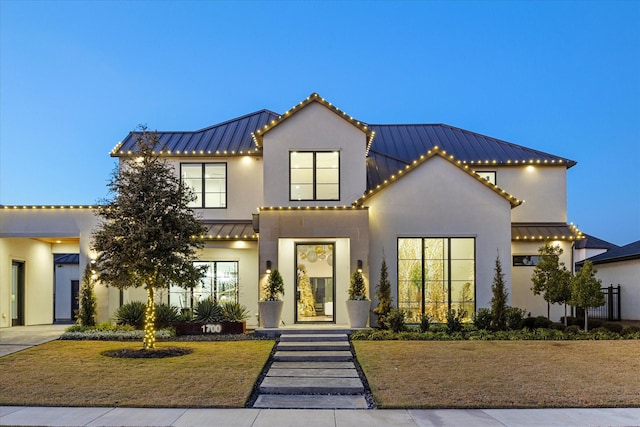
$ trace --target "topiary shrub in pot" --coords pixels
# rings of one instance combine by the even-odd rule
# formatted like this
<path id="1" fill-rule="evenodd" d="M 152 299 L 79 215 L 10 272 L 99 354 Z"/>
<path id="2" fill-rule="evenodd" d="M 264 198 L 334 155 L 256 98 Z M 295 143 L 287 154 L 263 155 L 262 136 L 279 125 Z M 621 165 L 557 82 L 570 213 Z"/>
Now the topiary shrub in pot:
<path id="1" fill-rule="evenodd" d="M 284 285 L 282 277 L 277 269 L 273 269 L 269 274 L 263 290 L 264 299 L 259 302 L 259 318 L 264 328 L 276 328 L 279 326 L 284 302 L 280 300 L 280 295 L 284 295 Z"/>
<path id="2" fill-rule="evenodd" d="M 349 298 L 346 302 L 348 315 L 351 328 L 362 328 L 366 327 L 369 316 L 370 306 L 371 303 L 366 296 L 366 290 L 361 271 L 355 270 L 351 277 L 350 286 L 348 292 Z"/>

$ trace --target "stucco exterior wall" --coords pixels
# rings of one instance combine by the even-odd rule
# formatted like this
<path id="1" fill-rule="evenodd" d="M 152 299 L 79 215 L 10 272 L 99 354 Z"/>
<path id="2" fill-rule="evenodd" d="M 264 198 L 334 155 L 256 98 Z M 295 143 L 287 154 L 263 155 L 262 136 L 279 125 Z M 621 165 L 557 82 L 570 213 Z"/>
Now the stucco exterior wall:
<path id="1" fill-rule="evenodd" d="M 478 170 L 496 170 L 496 185 L 521 200 L 526 200 L 519 208 L 512 210 L 512 222 L 567 222 L 566 168 L 562 166 L 550 166 L 530 165 L 528 166 L 520 166 L 488 168 L 477 167 Z"/>
<path id="2" fill-rule="evenodd" d="M 362 196 L 366 188 L 366 137 L 365 133 L 319 103 L 312 103 L 265 134 L 263 144 L 264 176 L 264 206 L 334 206 L 349 205 Z M 303 151 L 331 151 L 336 150 L 340 152 L 340 200 L 324 202 L 302 201 L 289 201 L 289 153 L 296 150 Z"/>
<path id="3" fill-rule="evenodd" d="M 622 261 L 593 265 L 597 271 L 596 277 L 602 281 L 602 286 L 604 287 L 621 285 L 621 310 L 622 318 L 626 320 L 640 320 L 640 259 Z"/>
<path id="4" fill-rule="evenodd" d="M 370 279 L 374 290 L 380 278 L 380 266 L 384 255 L 386 259 L 394 304 L 398 303 L 397 237 L 474 237 L 476 248 L 476 308 L 490 306 L 491 286 L 493 280 L 496 255 L 499 254 L 505 267 L 511 257 L 510 245 L 511 235 L 510 226 L 511 208 L 509 202 L 446 160 L 436 156 L 365 202 L 369 206 L 370 240 L 369 262 L 370 266 Z M 505 281 L 511 283 L 511 270 L 504 267 Z M 378 301 L 373 301 L 374 307 Z"/>

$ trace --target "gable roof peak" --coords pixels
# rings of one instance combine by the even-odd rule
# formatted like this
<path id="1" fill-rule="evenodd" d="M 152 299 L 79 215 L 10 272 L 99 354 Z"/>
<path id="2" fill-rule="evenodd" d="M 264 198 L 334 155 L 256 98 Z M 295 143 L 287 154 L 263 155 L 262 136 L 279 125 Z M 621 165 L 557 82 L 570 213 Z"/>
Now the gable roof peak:
<path id="1" fill-rule="evenodd" d="M 375 132 L 371 130 L 367 124 L 356 119 L 338 108 L 314 91 L 308 97 L 292 107 L 277 118 L 272 120 L 261 128 L 254 131 L 251 135 L 257 147 L 262 147 L 264 135 L 266 133 L 303 109 L 312 103 L 318 103 L 323 106 L 362 131 L 367 135 L 367 151 L 370 146 L 374 136 Z"/>

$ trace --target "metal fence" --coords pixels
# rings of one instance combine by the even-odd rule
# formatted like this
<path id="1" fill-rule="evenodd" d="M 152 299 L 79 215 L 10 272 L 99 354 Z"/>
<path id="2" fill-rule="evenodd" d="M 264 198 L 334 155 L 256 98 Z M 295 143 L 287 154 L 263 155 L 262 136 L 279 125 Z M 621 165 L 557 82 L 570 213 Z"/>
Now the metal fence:
<path id="1" fill-rule="evenodd" d="M 613 285 L 601 289 L 605 297 L 605 304 L 599 307 L 593 307 L 588 309 L 588 315 L 589 319 L 598 319 L 610 321 L 619 321 L 622 319 L 621 312 L 621 286 L 614 287 Z"/>

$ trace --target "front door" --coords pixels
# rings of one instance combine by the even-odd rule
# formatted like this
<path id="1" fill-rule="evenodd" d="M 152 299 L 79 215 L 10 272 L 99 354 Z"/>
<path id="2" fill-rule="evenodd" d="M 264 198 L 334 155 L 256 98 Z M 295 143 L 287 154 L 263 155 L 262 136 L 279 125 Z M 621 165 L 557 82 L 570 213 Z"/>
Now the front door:
<path id="1" fill-rule="evenodd" d="M 11 306 L 12 326 L 24 325 L 24 262 L 12 261 L 11 288 Z"/>
<path id="2" fill-rule="evenodd" d="M 335 244 L 326 242 L 312 243 L 306 242 L 296 244 L 296 293 L 295 297 L 296 317 L 296 323 L 315 322 L 324 322 L 335 323 L 334 306 L 335 284 L 335 269 L 334 264 Z"/>

